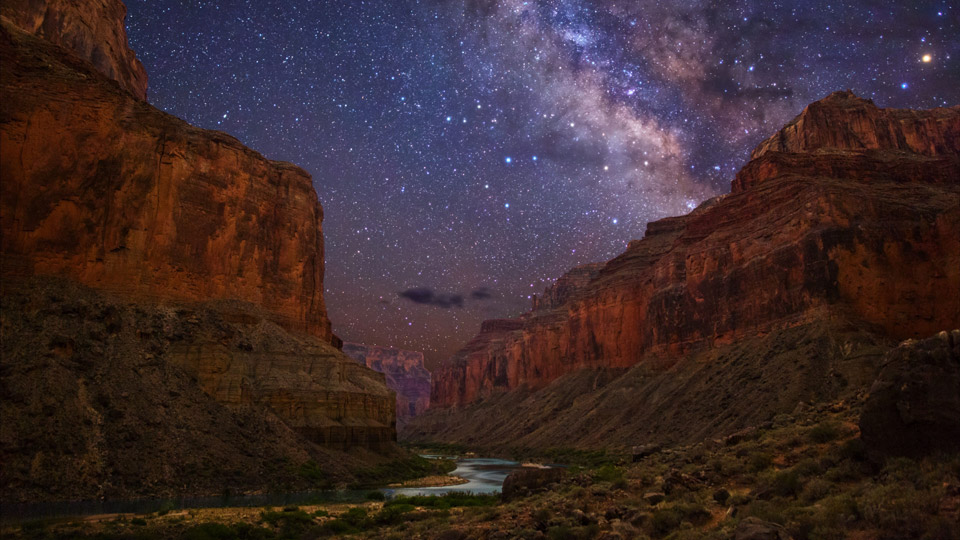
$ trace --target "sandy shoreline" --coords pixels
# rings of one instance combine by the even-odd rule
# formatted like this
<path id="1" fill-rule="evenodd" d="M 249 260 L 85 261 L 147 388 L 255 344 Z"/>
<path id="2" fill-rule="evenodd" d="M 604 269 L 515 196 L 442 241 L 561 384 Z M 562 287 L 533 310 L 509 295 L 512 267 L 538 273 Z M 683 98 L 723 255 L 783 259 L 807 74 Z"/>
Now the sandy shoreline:
<path id="1" fill-rule="evenodd" d="M 412 488 L 435 487 L 444 487 L 464 484 L 470 481 L 459 476 L 443 475 L 436 476 L 430 476 L 407 481 L 400 483 L 389 484 L 387 487 L 392 488 Z"/>

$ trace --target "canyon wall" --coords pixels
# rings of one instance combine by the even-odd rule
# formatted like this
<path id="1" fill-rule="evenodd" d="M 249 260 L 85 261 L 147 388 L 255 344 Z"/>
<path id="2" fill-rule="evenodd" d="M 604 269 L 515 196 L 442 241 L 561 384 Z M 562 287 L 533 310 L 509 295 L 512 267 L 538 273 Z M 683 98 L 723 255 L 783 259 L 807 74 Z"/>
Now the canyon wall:
<path id="1" fill-rule="evenodd" d="M 143 102 L 147 79 L 125 41 L 123 4 L 116 0 L 89 0 L 80 2 L 4 2 L 0 32 L 0 227 L 0 291 L 2 295 L 2 413 L 0 488 L 4 501 L 41 500 L 221 493 L 225 490 L 305 489 L 355 481 L 355 473 L 403 455 L 396 447 L 396 402 L 383 376 L 353 361 L 340 351 L 324 307 L 322 211 L 309 174 L 292 164 L 271 161 L 223 133 L 196 128 Z"/>
<path id="2" fill-rule="evenodd" d="M 127 8 L 120 0 L 5 0 L 0 8 L 0 15 L 21 29 L 57 45 L 90 62 L 95 68 L 141 100 L 145 100 L 147 93 L 147 75 L 145 69 L 128 45 L 124 22 Z"/>
<path id="3" fill-rule="evenodd" d="M 576 292 L 561 303 L 537 300 L 534 309 L 515 319 L 485 322 L 476 338 L 433 372 L 431 408 L 459 407 L 514 389 L 536 390 L 583 368 L 624 370 L 643 362 L 648 368 L 664 371 L 692 353 L 824 320 L 844 320 L 867 325 L 878 338 L 890 340 L 924 337 L 960 325 L 960 107 L 915 111 L 884 110 L 848 92 L 838 92 L 810 106 L 789 125 L 759 146 L 749 164 L 737 175 L 730 194 L 707 201 L 690 214 L 649 223 L 644 239 L 631 242 L 625 252 L 607 263 L 588 281 L 580 271 L 557 282 L 576 282 Z"/>
<path id="4" fill-rule="evenodd" d="M 265 307 L 274 321 L 293 331 L 310 333 L 327 342 L 334 341 L 322 294 L 324 268 L 321 208 L 308 173 L 290 164 L 268 160 L 224 133 L 197 129 L 138 100 L 109 83 L 87 63 L 61 53 L 61 49 L 5 25 L 3 37 L 3 101 L 0 107 L 0 163 L 4 178 L 0 192 L 2 199 L 2 276 L 59 275 L 134 299 L 196 301 L 225 298 L 243 300 Z"/>
<path id="5" fill-rule="evenodd" d="M 424 355 L 420 352 L 346 342 L 343 346 L 343 352 L 355 360 L 380 373 L 385 374 L 387 386 L 396 393 L 397 405 L 397 422 L 401 423 L 424 412 L 429 405 L 431 373 L 424 366 Z"/>

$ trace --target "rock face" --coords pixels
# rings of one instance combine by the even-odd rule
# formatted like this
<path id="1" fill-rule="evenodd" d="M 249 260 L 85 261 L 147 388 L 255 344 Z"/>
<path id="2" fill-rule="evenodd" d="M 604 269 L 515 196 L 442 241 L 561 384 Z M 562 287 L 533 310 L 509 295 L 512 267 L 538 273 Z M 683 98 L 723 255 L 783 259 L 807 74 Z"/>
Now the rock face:
<path id="1" fill-rule="evenodd" d="M 119 0 L 87 0 L 80 2 L 73 0 L 5 0 L 0 8 L 0 14 L 21 29 L 62 47 L 90 62 L 99 71 L 142 100 L 146 100 L 147 86 L 147 75 L 143 66 L 128 45 L 124 24 L 127 7 Z"/>
<path id="2" fill-rule="evenodd" d="M 562 376 L 584 369 L 623 370 L 641 364 L 653 372 L 669 370 L 694 353 L 820 321 L 836 321 L 836 328 L 867 326 L 880 341 L 922 337 L 960 323 L 960 107 L 922 111 L 889 111 L 843 91 L 812 105 L 782 131 L 760 145 L 751 162 L 736 176 L 731 193 L 706 202 L 690 214 L 649 223 L 645 239 L 631 242 L 625 253 L 606 263 L 586 285 L 578 278 L 577 292 L 559 306 L 547 301 L 516 319 L 485 323 L 476 339 L 434 371 L 431 408 L 460 407 L 502 392 L 523 388 L 536 392 Z M 430 413 L 411 426 L 416 436 L 429 437 Z"/>
<path id="3" fill-rule="evenodd" d="M 146 80 L 123 36 L 124 6 L 117 0 L 62 2 L 4 2 L 0 40 L 0 226 L 0 290 L 3 299 L 1 379 L 4 426 L 0 440 L 3 500 L 145 496 L 298 486 L 302 488 L 354 480 L 351 471 L 370 468 L 395 451 L 395 397 L 382 376 L 342 355 L 326 314 L 323 296 L 322 210 L 308 174 L 291 164 L 269 161 L 226 134 L 197 129 L 143 102 Z M 47 287 L 45 278 L 63 284 Z"/>
<path id="4" fill-rule="evenodd" d="M 324 269 L 321 209 L 309 175 L 291 164 L 269 161 L 226 134 L 197 129 L 142 102 L 106 82 L 89 64 L 62 53 L 60 48 L 4 25 L 3 36 L 3 81 L 0 111 L 0 165 L 2 169 L 2 277 L 41 275 L 68 276 L 89 286 L 141 300 L 202 301 L 221 298 L 247 301 L 264 307 L 279 325 L 332 342 L 333 338 L 322 295 Z"/>
<path id="5" fill-rule="evenodd" d="M 387 386 L 396 393 L 398 424 L 420 414 L 429 407 L 431 373 L 424 367 L 423 353 L 385 347 L 371 346 L 349 342 L 342 345 L 344 353 L 367 367 L 385 375 Z"/>
<path id="6" fill-rule="evenodd" d="M 960 330 L 942 331 L 936 336 L 920 341 L 906 341 L 886 356 L 880 375 L 872 387 L 860 419 L 861 436 L 867 448 L 875 457 L 898 456 L 920 457 L 941 451 L 953 452 L 960 448 Z"/>

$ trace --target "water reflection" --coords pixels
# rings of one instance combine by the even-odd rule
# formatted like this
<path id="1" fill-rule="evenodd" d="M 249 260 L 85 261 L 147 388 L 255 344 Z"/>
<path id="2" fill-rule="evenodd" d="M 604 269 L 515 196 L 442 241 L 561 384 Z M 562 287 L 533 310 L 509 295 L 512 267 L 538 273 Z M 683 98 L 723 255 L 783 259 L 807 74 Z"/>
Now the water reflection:
<path id="1" fill-rule="evenodd" d="M 467 479 L 468 483 L 451 486 L 439 487 L 395 488 L 386 488 L 380 489 L 389 497 L 400 495 L 408 496 L 423 495 L 441 495 L 452 492 L 469 492 L 477 494 L 486 494 L 499 493 L 501 489 L 505 478 L 512 472 L 522 467 L 518 462 L 492 458 L 469 458 L 458 460 L 456 469 L 449 474 Z"/>

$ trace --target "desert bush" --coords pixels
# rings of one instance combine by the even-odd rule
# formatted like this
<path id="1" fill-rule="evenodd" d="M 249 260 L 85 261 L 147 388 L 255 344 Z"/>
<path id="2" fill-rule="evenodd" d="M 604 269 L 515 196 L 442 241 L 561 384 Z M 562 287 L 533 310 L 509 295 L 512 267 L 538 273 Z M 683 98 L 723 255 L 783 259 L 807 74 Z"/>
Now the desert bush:
<path id="1" fill-rule="evenodd" d="M 840 428 L 836 423 L 827 421 L 818 424 L 809 431 L 808 436 L 812 442 L 820 444 L 836 440 L 840 435 Z"/>
<path id="2" fill-rule="evenodd" d="M 600 482 L 616 482 L 622 480 L 624 475 L 623 470 L 619 467 L 610 464 L 602 466 L 593 475 L 594 480 Z"/>
<path id="3" fill-rule="evenodd" d="M 816 478 L 809 481 L 804 487 L 801 493 L 801 499 L 808 504 L 816 502 L 830 494 L 834 487 L 834 485 L 828 481 L 818 478 Z"/>
<path id="4" fill-rule="evenodd" d="M 773 463 L 773 457 L 770 453 L 764 452 L 755 452 L 750 458 L 750 463 L 751 469 L 755 472 L 761 472 L 771 467 Z"/>
<path id="5" fill-rule="evenodd" d="M 922 537 L 926 522 L 931 522 L 938 509 L 940 494 L 937 490 L 918 491 L 906 482 L 879 486 L 872 486 L 864 491 L 857 499 L 859 511 L 865 521 L 881 530 L 887 538 Z"/>

